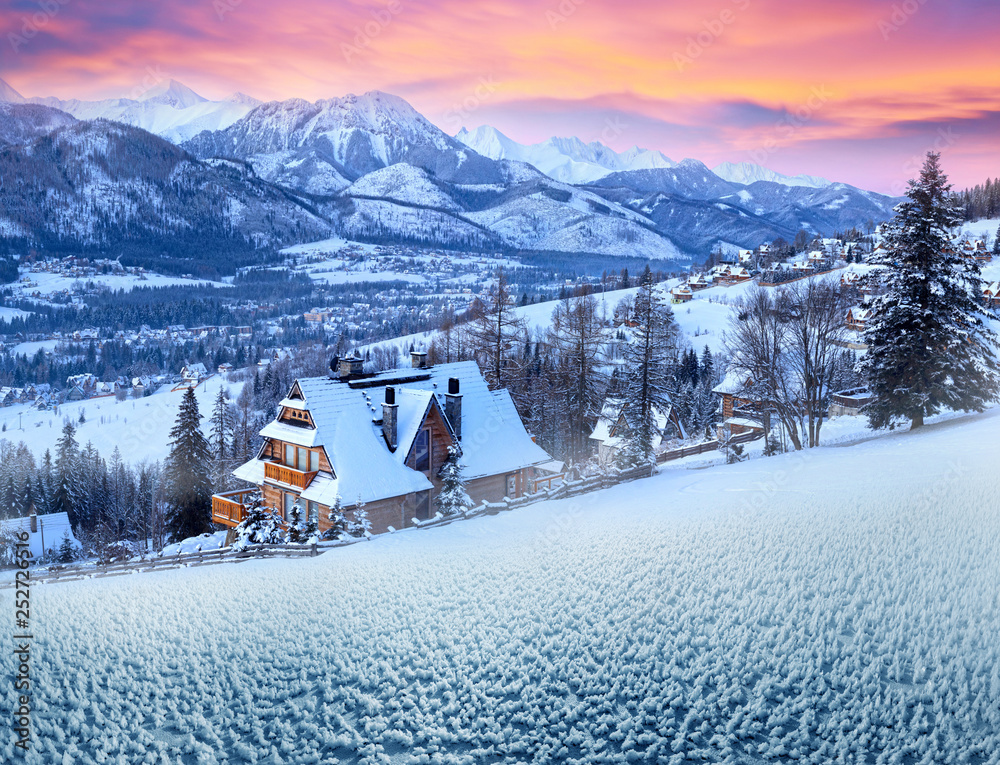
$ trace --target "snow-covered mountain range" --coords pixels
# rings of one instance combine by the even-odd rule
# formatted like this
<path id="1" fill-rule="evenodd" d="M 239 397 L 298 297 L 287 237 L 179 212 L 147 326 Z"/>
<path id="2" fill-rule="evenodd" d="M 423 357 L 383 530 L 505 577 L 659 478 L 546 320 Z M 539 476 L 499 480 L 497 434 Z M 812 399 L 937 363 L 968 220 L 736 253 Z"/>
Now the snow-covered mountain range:
<path id="1" fill-rule="evenodd" d="M 60 110 L 82 120 L 108 119 L 139 127 L 177 144 L 203 131 L 224 129 L 245 115 L 261 102 L 240 92 L 220 101 L 211 101 L 201 96 L 183 84 L 168 78 L 150 87 L 124 97 L 93 101 L 72 99 L 64 100 L 53 97 L 40 97 L 26 98 L 0 79 L 0 101 L 19 104 L 35 104 Z"/>
<path id="2" fill-rule="evenodd" d="M 242 238 L 268 246 L 296 242 L 297 232 L 306 229 L 368 240 L 418 243 L 429 246 L 579 253 L 685 262 L 703 258 L 717 245 L 752 247 L 780 236 L 791 241 L 800 229 L 822 235 L 888 219 L 896 200 L 853 187 L 806 176 L 787 177 L 753 165 L 723 165 L 713 171 L 697 160 L 673 161 L 659 152 L 635 148 L 624 152 L 573 138 L 556 138 L 531 146 L 519 144 L 491 127 L 449 136 L 399 97 L 377 91 L 310 102 L 300 99 L 262 103 L 238 94 L 221 102 L 208 101 L 176 81 L 165 81 L 137 97 L 96 102 L 23 97 L 0 80 L 4 119 L 0 127 L 0 142 L 29 157 L 40 177 L 66 171 L 90 178 L 104 173 L 108 153 L 148 150 L 151 131 L 180 147 L 167 161 L 173 172 L 196 178 L 198 188 L 213 188 L 221 197 L 189 218 L 171 192 L 169 210 L 153 205 L 141 205 L 143 225 L 163 233 L 185 219 L 192 230 L 239 231 Z M 109 206 L 95 240 L 86 221 L 66 221 L 47 201 L 44 216 L 16 204 L 24 219 L 7 212 L 0 228 L 44 240 L 72 230 L 90 246 L 112 241 L 113 218 L 135 207 L 135 189 L 149 183 L 165 194 L 162 161 L 138 164 L 128 183 L 99 187 Z M 75 130 L 91 139 L 109 128 L 102 118 L 136 126 L 94 152 L 73 154 L 71 169 L 36 166 L 41 157 L 64 163 L 68 160 L 32 146 L 48 133 Z M 70 217 L 86 215 L 82 198 L 70 194 L 77 210 Z M 262 216 L 263 204 L 275 203 L 274 215 Z M 226 182 L 211 186 L 213 174 L 224 173 Z M 103 128 L 78 128 L 75 120 Z M 247 199 L 256 200 L 247 216 Z"/>
<path id="3" fill-rule="evenodd" d="M 575 184 L 589 183 L 617 171 L 653 169 L 674 167 L 675 163 L 660 152 L 634 147 L 624 152 L 618 153 L 599 142 L 584 143 L 579 138 L 565 138 L 553 137 L 539 144 L 527 145 L 517 143 L 493 127 L 481 126 L 470 132 L 464 128 L 455 136 L 457 140 L 484 156 L 497 160 L 507 159 L 528 163 L 555 180 Z"/>
<path id="4" fill-rule="evenodd" d="M 736 183 L 748 185 L 758 181 L 768 181 L 787 186 L 802 186 L 816 188 L 821 188 L 831 185 L 831 181 L 821 177 L 806 175 L 786 176 L 757 164 L 749 162 L 736 163 L 724 162 L 713 168 L 714 173 L 725 180 Z"/>

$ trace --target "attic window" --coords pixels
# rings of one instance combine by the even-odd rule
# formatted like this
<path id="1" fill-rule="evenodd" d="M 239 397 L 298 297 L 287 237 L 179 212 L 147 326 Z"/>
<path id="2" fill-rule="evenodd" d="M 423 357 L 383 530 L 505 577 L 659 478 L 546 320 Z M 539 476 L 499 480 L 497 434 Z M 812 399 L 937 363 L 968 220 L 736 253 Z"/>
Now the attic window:
<path id="1" fill-rule="evenodd" d="M 286 409 L 286 418 L 296 424 L 311 425 L 311 420 L 308 412 L 292 409 Z"/>

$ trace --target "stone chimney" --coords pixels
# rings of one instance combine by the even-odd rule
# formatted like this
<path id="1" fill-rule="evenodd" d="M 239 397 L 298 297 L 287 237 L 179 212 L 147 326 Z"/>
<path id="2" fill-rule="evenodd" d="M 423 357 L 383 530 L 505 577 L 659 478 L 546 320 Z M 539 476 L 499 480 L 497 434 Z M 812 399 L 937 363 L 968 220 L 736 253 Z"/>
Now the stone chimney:
<path id="1" fill-rule="evenodd" d="M 32 533 L 38 533 L 38 522 L 37 515 L 34 511 L 29 515 L 30 531 Z"/>
<path id="2" fill-rule="evenodd" d="M 427 368 L 427 353 L 419 351 L 411 351 L 411 362 L 412 368 L 419 369 L 423 369 Z"/>
<path id="3" fill-rule="evenodd" d="M 452 426 L 457 441 L 461 441 L 462 433 L 462 396 L 460 392 L 460 384 L 458 378 L 450 378 L 448 382 L 448 391 L 445 398 L 445 413 L 448 420 Z"/>
<path id="4" fill-rule="evenodd" d="M 357 355 L 352 351 L 339 360 L 338 369 L 338 375 L 341 380 L 347 380 L 359 376 L 363 373 L 363 359 Z"/>
<path id="5" fill-rule="evenodd" d="M 391 451 L 395 451 L 398 445 L 398 430 L 397 426 L 398 416 L 398 406 L 395 401 L 395 390 L 392 386 L 385 389 L 385 398 L 383 404 L 383 418 L 382 427 L 384 437 Z"/>

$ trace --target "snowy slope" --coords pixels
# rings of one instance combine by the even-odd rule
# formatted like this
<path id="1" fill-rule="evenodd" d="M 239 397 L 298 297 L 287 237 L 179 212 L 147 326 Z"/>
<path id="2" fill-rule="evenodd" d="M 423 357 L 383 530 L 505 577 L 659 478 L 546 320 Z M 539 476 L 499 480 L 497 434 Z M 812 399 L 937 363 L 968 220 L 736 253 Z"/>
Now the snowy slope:
<path id="1" fill-rule="evenodd" d="M 25 403 L 0 409 L 0 422 L 7 427 L 0 437 L 16 444 L 23 441 L 38 459 L 47 449 L 54 453 L 65 420 L 72 422 L 76 428 L 76 439 L 82 448 L 90 441 L 103 458 L 109 459 L 117 446 L 126 461 L 132 462 L 164 460 L 169 453 L 169 433 L 174 424 L 184 391 L 171 391 L 171 385 L 165 385 L 151 396 L 119 402 L 113 396 L 63 403 L 57 410 L 40 411 Z M 195 389 L 200 411 L 207 418 L 220 388 L 228 388 L 234 401 L 244 383 L 229 383 L 217 374 Z M 207 419 L 202 421 L 203 430 L 208 433 Z M 82 412 L 85 422 L 78 422 Z"/>
<path id="2" fill-rule="evenodd" d="M 434 184 L 425 170 L 406 164 L 400 163 L 369 173 L 354 183 L 342 193 L 346 196 L 374 197 L 454 211 L 462 209 L 450 197 Z"/>
<path id="3" fill-rule="evenodd" d="M 1000 602 L 1000 520 L 993 503 L 998 487 L 994 453 L 980 447 L 996 434 L 1000 412 L 994 411 L 856 445 L 694 471 L 680 469 L 597 493 L 425 531 L 410 531 L 306 559 L 261 561 L 33 588 L 35 697 L 33 723 L 41 761 L 325 762 L 836 762 L 988 762 L 1000 748 Z M 0 751 L 13 762 L 13 737 L 4 738 Z M 2 692 L 9 706 L 15 693 L 9 683 Z"/>
<path id="4" fill-rule="evenodd" d="M 21 104 L 25 102 L 24 97 L 3 80 L 0 78 L 0 102 Z"/>
<path id="5" fill-rule="evenodd" d="M 664 168 L 674 167 L 674 163 L 660 152 L 634 147 L 624 152 L 619 153 L 598 142 L 585 143 L 576 137 L 567 138 L 553 137 L 539 144 L 527 145 L 517 143 L 493 127 L 481 126 L 470 132 L 464 128 L 454 137 L 485 157 L 520 161 L 530 164 L 553 179 L 573 184 L 588 183 L 616 171 Z"/>
<path id="6" fill-rule="evenodd" d="M 788 186 L 803 186 L 815 188 L 820 188 L 830 185 L 831 182 L 821 177 L 805 175 L 786 176 L 754 163 L 748 162 L 737 163 L 725 162 L 713 168 L 714 173 L 725 180 L 744 185 L 749 185 L 758 181 L 766 181 L 773 182 Z"/>

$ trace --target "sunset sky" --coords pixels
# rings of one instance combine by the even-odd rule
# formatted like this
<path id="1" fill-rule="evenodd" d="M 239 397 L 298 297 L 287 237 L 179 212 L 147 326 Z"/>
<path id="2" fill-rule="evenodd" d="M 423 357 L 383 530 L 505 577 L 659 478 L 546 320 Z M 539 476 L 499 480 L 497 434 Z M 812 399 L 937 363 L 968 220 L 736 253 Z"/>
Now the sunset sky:
<path id="1" fill-rule="evenodd" d="M 448 133 L 488 123 L 525 144 L 561 134 L 602 141 L 619 150 L 635 145 L 661 150 L 674 160 L 692 156 L 712 166 L 722 161 L 756 161 L 781 172 L 817 174 L 883 192 L 900 193 L 928 149 L 942 150 L 944 167 L 959 188 L 1000 175 L 1000 4 L 995 0 L 821 0 L 712 0 L 700 4 L 651 0 L 552 0 L 357 0 L 158 0 L 152 3 L 111 0 L 0 0 L 0 76 L 24 95 L 90 99 L 128 95 L 159 78 L 175 78 L 211 99 L 239 90 L 265 100 L 299 97 L 311 100 L 377 89 L 400 95 Z"/>

